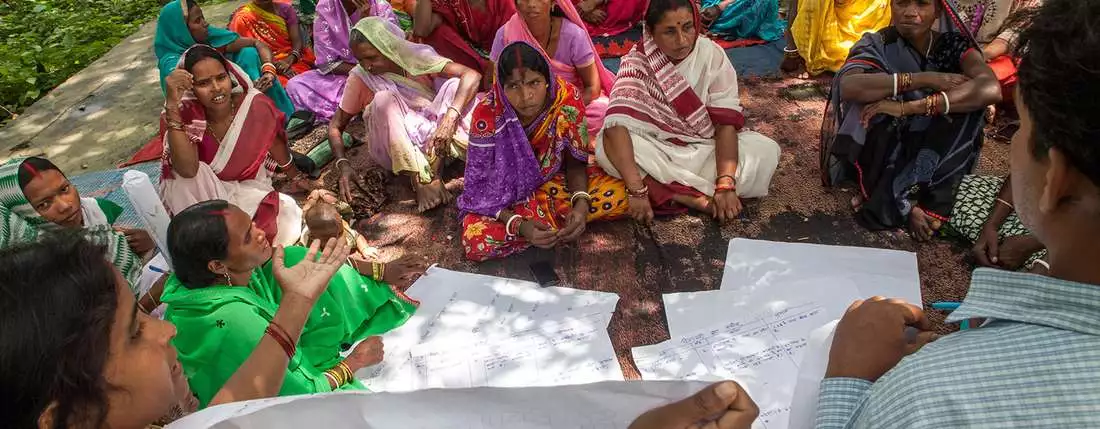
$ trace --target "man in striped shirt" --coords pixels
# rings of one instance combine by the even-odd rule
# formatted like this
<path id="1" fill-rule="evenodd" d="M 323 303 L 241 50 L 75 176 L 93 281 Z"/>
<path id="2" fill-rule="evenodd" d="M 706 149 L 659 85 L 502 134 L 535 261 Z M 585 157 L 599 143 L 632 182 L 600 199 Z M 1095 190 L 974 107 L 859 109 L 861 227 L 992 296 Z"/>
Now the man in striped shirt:
<path id="1" fill-rule="evenodd" d="M 1049 248 L 1049 277 L 985 269 L 975 271 L 968 296 L 948 321 L 976 318 L 988 319 L 980 328 L 956 333 L 919 347 L 934 337 L 925 331 L 913 337 L 911 328 L 928 327 L 922 309 L 895 300 L 873 299 L 853 304 L 837 327 L 825 380 L 821 384 L 816 428 L 907 428 L 1100 427 L 1100 54 L 1100 0 L 1046 0 L 1020 35 L 1018 51 L 1021 55 L 1016 103 L 1022 123 L 1011 144 L 1011 172 L 1015 209 L 1024 223 Z"/>

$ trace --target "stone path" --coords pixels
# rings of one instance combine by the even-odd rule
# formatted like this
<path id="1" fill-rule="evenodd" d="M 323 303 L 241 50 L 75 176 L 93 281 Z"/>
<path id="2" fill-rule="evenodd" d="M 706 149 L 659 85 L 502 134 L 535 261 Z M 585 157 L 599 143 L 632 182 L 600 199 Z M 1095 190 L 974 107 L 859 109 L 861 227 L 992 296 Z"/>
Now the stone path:
<path id="1" fill-rule="evenodd" d="M 159 89 L 157 63 L 152 49 L 156 25 L 155 21 L 144 25 L 136 33 L 125 39 L 102 57 L 66 81 L 30 107 L 18 118 L 0 130 L 0 163 L 17 156 L 44 155 L 69 174 L 108 169 L 127 159 L 157 132 L 163 96 Z M 243 0 L 231 1 L 202 7 L 206 18 L 213 23 L 225 23 L 232 12 Z"/>

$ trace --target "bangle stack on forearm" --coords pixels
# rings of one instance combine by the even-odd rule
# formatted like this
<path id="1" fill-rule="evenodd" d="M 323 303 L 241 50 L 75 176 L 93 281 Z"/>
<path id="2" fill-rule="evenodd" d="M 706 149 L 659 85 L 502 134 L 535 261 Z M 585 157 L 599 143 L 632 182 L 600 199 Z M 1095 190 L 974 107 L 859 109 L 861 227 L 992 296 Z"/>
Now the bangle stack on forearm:
<path id="1" fill-rule="evenodd" d="M 344 361 L 342 361 L 332 368 L 323 373 L 326 378 L 335 389 L 351 382 L 354 378 L 354 373 Z"/>

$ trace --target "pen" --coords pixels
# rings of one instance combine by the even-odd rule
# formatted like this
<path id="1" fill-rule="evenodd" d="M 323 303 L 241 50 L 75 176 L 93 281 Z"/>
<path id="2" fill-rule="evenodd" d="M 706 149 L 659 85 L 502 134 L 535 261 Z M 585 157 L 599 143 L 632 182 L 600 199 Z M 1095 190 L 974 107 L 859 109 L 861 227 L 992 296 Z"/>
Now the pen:
<path id="1" fill-rule="evenodd" d="M 937 310 L 952 311 L 956 310 L 960 306 L 961 302 L 935 302 L 931 304 L 932 308 Z"/>
<path id="2" fill-rule="evenodd" d="M 162 274 L 168 274 L 168 272 L 166 269 L 158 267 L 153 265 L 149 265 L 149 269 L 154 272 Z"/>

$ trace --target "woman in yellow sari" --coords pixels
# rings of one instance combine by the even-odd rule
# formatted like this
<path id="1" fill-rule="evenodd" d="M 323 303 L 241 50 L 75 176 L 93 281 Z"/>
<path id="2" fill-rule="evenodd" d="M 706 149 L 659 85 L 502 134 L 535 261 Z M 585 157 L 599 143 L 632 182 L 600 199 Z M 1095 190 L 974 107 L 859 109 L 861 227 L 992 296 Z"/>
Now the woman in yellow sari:
<path id="1" fill-rule="evenodd" d="M 297 13 L 289 2 L 280 2 L 272 0 L 253 0 L 240 6 L 234 13 L 229 26 L 230 30 L 248 38 L 259 40 L 269 46 L 273 54 L 275 66 L 278 72 L 278 78 L 285 87 L 289 78 L 312 69 L 315 58 L 311 49 L 306 46 L 300 33 Z"/>
<path id="2" fill-rule="evenodd" d="M 780 68 L 787 72 L 798 73 L 803 70 L 810 75 L 815 75 L 825 72 L 836 72 L 844 63 L 852 46 L 867 32 L 875 32 L 891 24 L 890 0 L 792 0 L 789 5 L 790 25 L 786 33 L 787 45 L 784 49 L 784 60 Z"/>

